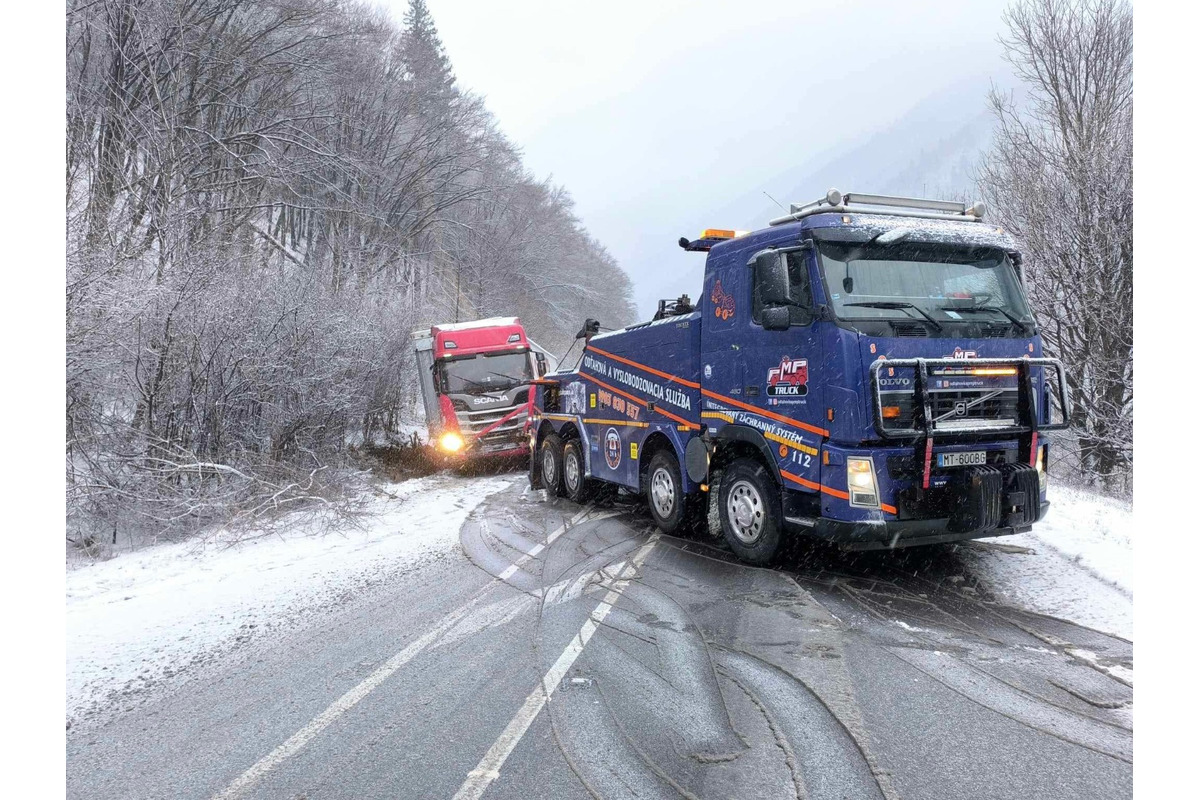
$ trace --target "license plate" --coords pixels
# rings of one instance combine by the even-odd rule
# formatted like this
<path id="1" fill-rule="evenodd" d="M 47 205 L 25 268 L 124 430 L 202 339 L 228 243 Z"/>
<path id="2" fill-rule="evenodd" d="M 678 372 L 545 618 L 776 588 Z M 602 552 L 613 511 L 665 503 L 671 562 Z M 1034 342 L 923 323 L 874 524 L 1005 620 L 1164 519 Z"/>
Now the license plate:
<path id="1" fill-rule="evenodd" d="M 986 464 L 986 451 L 971 451 L 967 452 L 939 453 L 937 457 L 937 466 L 940 468 L 948 468 L 966 466 L 977 466 Z"/>

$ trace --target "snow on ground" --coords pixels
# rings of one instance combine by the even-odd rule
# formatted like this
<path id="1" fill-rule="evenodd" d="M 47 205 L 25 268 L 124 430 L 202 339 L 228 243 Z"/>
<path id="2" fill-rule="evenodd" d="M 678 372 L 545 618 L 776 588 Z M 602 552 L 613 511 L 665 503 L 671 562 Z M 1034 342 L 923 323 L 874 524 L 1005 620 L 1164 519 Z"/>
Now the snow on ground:
<path id="1" fill-rule="evenodd" d="M 1051 508 L 1046 518 L 1030 533 L 979 542 L 969 550 L 976 563 L 974 571 L 995 594 L 1014 604 L 1133 640 L 1133 549 L 1134 515 L 1130 504 L 1082 490 L 1051 484 L 1050 491 Z"/>
<path id="2" fill-rule="evenodd" d="M 360 527 L 347 526 L 331 532 L 317 533 L 312 523 L 294 525 L 288 532 L 235 541 L 225 531 L 203 540 L 159 545 L 69 571 L 66 576 L 67 718 L 108 702 L 115 692 L 154 683 L 245 639 L 254 628 L 293 618 L 356 586 L 402 572 L 448 553 L 457 545 L 459 529 L 468 515 L 484 498 L 511 485 L 512 476 L 474 479 L 441 474 L 385 486 L 371 501 Z"/>

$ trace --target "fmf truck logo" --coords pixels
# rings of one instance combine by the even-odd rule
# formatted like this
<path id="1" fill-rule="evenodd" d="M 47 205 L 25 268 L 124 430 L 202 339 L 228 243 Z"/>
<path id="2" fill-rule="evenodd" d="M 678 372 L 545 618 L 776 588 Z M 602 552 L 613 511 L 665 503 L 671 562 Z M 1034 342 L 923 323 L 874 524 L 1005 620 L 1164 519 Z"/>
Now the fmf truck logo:
<path id="1" fill-rule="evenodd" d="M 621 463 L 622 457 L 622 444 L 620 436 L 616 429 L 610 427 L 606 432 L 604 439 L 605 457 L 606 462 L 610 469 L 617 469 Z"/>
<path id="2" fill-rule="evenodd" d="M 727 320 L 734 315 L 736 309 L 735 304 L 734 297 L 726 292 L 723 288 L 720 280 L 718 279 L 709 298 L 714 305 L 714 315 L 722 320 Z"/>
<path id="3" fill-rule="evenodd" d="M 768 373 L 767 395 L 775 397 L 795 397 L 807 395 L 808 368 L 806 359 L 792 359 L 784 357 L 779 367 L 771 368 Z"/>

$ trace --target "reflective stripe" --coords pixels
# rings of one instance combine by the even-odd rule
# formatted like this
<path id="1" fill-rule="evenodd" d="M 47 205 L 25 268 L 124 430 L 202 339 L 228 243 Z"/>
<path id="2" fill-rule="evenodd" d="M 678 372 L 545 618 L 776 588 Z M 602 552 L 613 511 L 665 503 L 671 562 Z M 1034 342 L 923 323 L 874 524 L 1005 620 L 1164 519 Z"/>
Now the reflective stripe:
<path id="1" fill-rule="evenodd" d="M 589 349 L 594 352 L 603 356 L 648 372 L 662 378 L 696 389 L 700 388 L 699 384 L 658 370 L 627 358 L 615 355 L 589 344 L 586 349 Z"/>
<path id="2" fill-rule="evenodd" d="M 827 438 L 829 434 L 828 430 L 816 427 L 760 408 L 719 394 L 706 389 L 701 389 L 703 395 L 722 401 L 759 415 L 778 421 L 787 425 L 811 432 Z"/>

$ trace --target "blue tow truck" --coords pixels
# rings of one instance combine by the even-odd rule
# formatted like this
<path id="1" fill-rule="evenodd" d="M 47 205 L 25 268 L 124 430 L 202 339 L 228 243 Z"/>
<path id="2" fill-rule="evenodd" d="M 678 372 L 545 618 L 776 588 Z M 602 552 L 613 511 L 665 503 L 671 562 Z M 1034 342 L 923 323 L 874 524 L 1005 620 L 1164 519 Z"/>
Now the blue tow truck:
<path id="1" fill-rule="evenodd" d="M 696 306 L 686 296 L 661 303 L 653 321 L 606 333 L 591 319 L 579 334 L 586 343 L 575 370 L 552 373 L 537 383 L 532 415 L 530 483 L 582 503 L 607 484 L 643 495 L 658 526 L 670 534 L 714 500 L 725 541 L 741 559 L 768 564 L 787 534 L 809 534 L 861 551 L 1004 535 L 1029 530 L 1045 513 L 1049 444 L 1040 434 L 1068 426 L 1069 405 L 1062 364 L 1042 354 L 1042 342 L 1021 285 L 1021 253 L 1006 231 L 983 221 L 984 205 L 831 191 L 821 200 L 799 205 L 757 232 L 706 229 L 699 239 L 678 241 L 686 251 L 707 252 L 703 292 Z"/>

